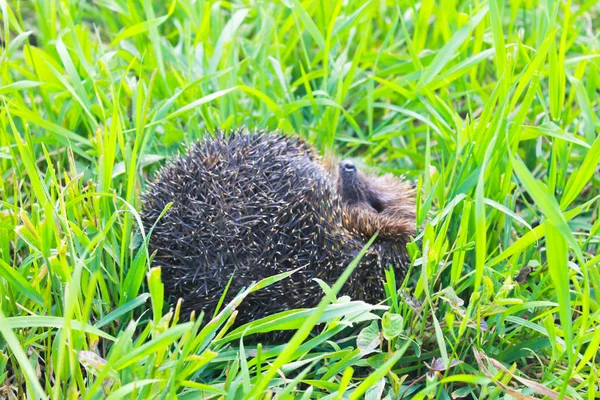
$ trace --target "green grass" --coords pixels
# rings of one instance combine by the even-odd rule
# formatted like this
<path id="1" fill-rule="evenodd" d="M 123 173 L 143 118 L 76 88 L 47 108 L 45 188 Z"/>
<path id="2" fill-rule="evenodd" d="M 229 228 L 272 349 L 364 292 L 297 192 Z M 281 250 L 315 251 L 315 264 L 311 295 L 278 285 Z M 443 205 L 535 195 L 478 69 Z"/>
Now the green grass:
<path id="1" fill-rule="evenodd" d="M 301 398 L 490 398 L 554 398 L 593 399 L 600 395 L 600 274 L 598 202 L 600 183 L 600 40 L 597 32 L 600 8 L 596 1 L 363 1 L 283 0 L 279 2 L 175 0 L 167 3 L 147 0 L 34 0 L 1 2 L 3 50 L 0 61 L 0 397 L 13 398 Z M 208 131 L 244 126 L 302 133 L 323 152 L 332 150 L 417 181 L 419 235 L 410 246 L 413 268 L 402 289 L 387 281 L 389 310 L 379 319 L 380 307 L 336 297 L 337 283 L 315 312 L 289 312 L 285 318 L 256 321 L 246 331 L 229 329 L 235 315 L 232 302 L 208 324 L 180 323 L 164 302 L 159 269 L 151 269 L 144 235 L 139 234 L 140 194 L 150 176 L 164 160 Z M 287 347 L 251 346 L 253 333 L 272 327 L 300 329 Z M 240 294 L 233 303 L 272 281 L 268 279 Z M 309 335 L 314 324 L 326 320 L 318 335 Z M 360 330 L 343 330 L 351 323 Z"/>

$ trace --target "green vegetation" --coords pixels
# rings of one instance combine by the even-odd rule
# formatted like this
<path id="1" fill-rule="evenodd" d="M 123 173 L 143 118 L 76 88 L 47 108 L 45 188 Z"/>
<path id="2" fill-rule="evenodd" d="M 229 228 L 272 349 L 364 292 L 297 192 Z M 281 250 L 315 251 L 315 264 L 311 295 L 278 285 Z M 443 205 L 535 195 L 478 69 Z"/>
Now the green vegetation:
<path id="1" fill-rule="evenodd" d="M 33 0 L 0 2 L 2 47 L 0 78 L 0 398 L 245 398 L 437 398 L 558 398 L 591 399 L 599 395 L 600 291 L 598 198 L 600 185 L 599 50 L 597 1 L 457 1 L 315 0 L 247 1 Z M 210 324 L 179 323 L 163 301 L 159 269 L 150 269 L 148 253 L 139 230 L 140 193 L 151 173 L 168 157 L 209 131 L 241 125 L 301 133 L 324 151 L 332 147 L 345 156 L 359 156 L 382 169 L 414 179 L 420 189 L 418 208 L 419 237 L 409 246 L 414 265 L 402 291 L 388 284 L 390 308 L 381 319 L 373 319 L 374 307 L 340 298 L 333 307 L 324 302 L 314 314 L 292 313 L 285 326 L 301 329 L 287 347 L 255 346 L 248 335 L 229 331 L 233 303 Z M 308 333 L 319 318 L 328 321 L 317 335 Z M 368 319 L 351 331 L 343 330 L 350 322 Z"/>

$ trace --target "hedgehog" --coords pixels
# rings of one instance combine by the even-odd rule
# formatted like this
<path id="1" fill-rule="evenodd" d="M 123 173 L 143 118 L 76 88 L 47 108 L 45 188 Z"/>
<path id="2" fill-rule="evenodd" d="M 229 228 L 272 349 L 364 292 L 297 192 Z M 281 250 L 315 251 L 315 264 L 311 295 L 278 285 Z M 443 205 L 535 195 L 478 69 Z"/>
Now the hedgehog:
<path id="1" fill-rule="evenodd" d="M 404 279 L 408 262 L 406 246 L 415 231 L 415 191 L 410 183 L 391 175 L 372 176 L 360 171 L 352 161 L 343 160 L 333 168 L 327 165 L 317 151 L 302 138 L 264 130 L 252 131 L 241 128 L 230 132 L 218 131 L 189 146 L 186 153 L 175 157 L 159 170 L 143 194 L 142 222 L 146 230 L 154 226 L 149 242 L 154 264 L 162 267 L 165 293 L 172 300 L 183 299 L 181 311 L 184 316 L 194 312 L 212 316 L 231 278 L 225 301 L 229 301 L 241 290 L 253 282 L 284 272 L 299 269 L 288 277 L 249 295 L 237 308 L 236 326 L 279 312 L 294 309 L 315 307 L 324 294 L 314 277 L 332 285 L 376 232 L 377 237 L 341 290 L 341 294 L 373 304 L 385 300 L 384 282 L 386 269 L 393 266 L 398 282 Z M 163 216 L 159 217 L 169 203 L 173 204 Z"/>

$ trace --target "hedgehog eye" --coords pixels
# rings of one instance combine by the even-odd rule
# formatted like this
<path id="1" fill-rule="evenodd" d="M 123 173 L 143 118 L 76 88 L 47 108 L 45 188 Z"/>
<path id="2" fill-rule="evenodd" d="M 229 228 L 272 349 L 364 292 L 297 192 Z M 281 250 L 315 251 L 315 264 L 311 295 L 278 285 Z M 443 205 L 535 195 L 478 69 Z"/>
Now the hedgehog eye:
<path id="1" fill-rule="evenodd" d="M 368 201 L 371 207 L 378 213 L 379 213 L 383 212 L 384 208 L 383 204 L 376 198 L 369 198 Z"/>

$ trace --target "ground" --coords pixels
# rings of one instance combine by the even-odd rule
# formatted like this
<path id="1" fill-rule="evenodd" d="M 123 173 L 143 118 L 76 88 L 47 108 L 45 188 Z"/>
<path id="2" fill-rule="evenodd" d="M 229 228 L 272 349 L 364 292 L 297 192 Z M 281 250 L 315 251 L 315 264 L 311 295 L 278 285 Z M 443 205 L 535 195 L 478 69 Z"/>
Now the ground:
<path id="1" fill-rule="evenodd" d="M 0 398 L 273 398 L 542 398 L 592 399 L 599 396 L 600 290 L 598 201 L 600 184 L 599 47 L 600 6 L 594 1 L 327 1 L 317 0 L 247 1 L 35 0 L 1 2 L 0 136 Z M 409 246 L 412 270 L 401 289 L 386 282 L 390 300 L 378 307 L 334 296 L 338 284 L 317 310 L 292 313 L 286 328 L 301 328 L 286 347 L 256 346 L 250 337 L 228 329 L 233 304 L 210 325 L 179 321 L 164 303 L 159 269 L 153 268 L 139 224 L 140 196 L 153 172 L 168 158 L 208 132 L 242 126 L 297 132 L 323 152 L 362 159 L 364 163 L 415 181 L 419 193 L 417 211 L 418 234 Z M 318 318 L 329 321 L 315 332 L 312 328 Z M 265 330 L 265 322 L 258 321 L 254 331 Z M 342 329 L 352 320 L 354 329 Z"/>

